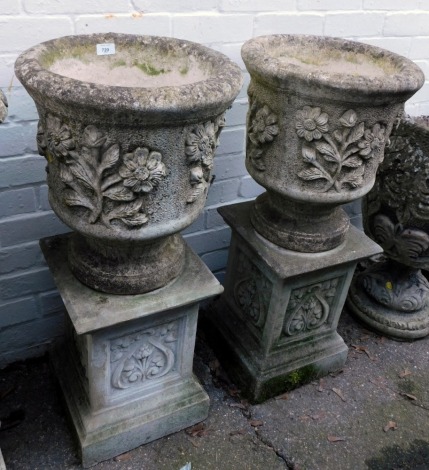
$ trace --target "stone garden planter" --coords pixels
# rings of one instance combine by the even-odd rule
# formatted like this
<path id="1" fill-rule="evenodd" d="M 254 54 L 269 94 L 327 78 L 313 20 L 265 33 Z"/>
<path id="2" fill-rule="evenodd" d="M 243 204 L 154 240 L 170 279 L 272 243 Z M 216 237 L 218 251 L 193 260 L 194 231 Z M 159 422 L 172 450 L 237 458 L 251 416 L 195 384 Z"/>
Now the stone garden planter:
<path id="1" fill-rule="evenodd" d="M 184 256 L 184 244 L 178 232 L 190 225 L 203 209 L 210 181 L 214 154 L 224 121 L 223 115 L 240 90 L 242 79 L 240 69 L 225 56 L 195 43 L 169 38 L 115 34 L 98 34 L 66 37 L 46 42 L 24 52 L 16 61 L 16 74 L 35 102 L 39 113 L 38 143 L 39 151 L 48 161 L 49 200 L 54 211 L 75 233 L 69 244 L 69 265 L 77 278 L 94 289 L 109 293 L 128 294 L 144 293 L 165 285 L 182 271 Z M 115 54 L 97 55 L 96 45 L 115 44 Z"/>
<path id="2" fill-rule="evenodd" d="M 243 46 L 242 55 L 252 79 L 248 90 L 250 106 L 248 115 L 246 165 L 250 175 L 268 191 L 258 197 L 251 214 L 251 220 L 256 230 L 270 241 L 282 247 L 301 252 L 318 252 L 331 249 L 343 243 L 349 225 L 348 218 L 340 206 L 366 194 L 373 186 L 377 168 L 383 157 L 384 149 L 396 117 L 403 108 L 403 103 L 423 85 L 424 77 L 420 69 L 408 59 L 378 48 L 341 39 L 311 36 L 274 35 L 251 39 Z"/>
<path id="3" fill-rule="evenodd" d="M 385 159 L 378 171 L 375 186 L 364 199 L 363 214 L 365 232 L 383 247 L 386 259 L 372 264 L 363 272 L 356 276 L 349 293 L 348 303 L 355 314 L 369 326 L 385 335 L 405 340 L 420 338 L 429 334 L 429 282 L 420 270 L 429 268 L 429 199 L 428 188 L 429 166 L 429 118 L 425 117 L 399 119 L 391 135 L 391 142 L 385 153 Z"/>

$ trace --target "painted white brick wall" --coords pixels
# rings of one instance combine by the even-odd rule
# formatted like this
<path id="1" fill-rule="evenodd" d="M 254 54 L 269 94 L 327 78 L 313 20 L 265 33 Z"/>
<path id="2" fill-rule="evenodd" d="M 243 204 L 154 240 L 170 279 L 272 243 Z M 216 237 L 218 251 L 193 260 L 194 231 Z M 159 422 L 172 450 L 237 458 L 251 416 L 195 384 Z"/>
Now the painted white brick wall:
<path id="1" fill-rule="evenodd" d="M 9 118 L 0 128 L 0 367 L 10 362 L 42 353 L 53 339 L 62 333 L 61 302 L 38 246 L 38 238 L 69 231 L 50 210 L 45 179 L 45 161 L 37 155 L 35 139 L 37 114 L 32 101 L 14 77 L 13 66 L 18 53 L 35 44 L 62 35 L 112 31 L 126 33 L 174 36 L 203 43 L 227 55 L 244 69 L 245 86 L 227 116 L 227 127 L 223 133 L 215 161 L 216 180 L 211 188 L 204 213 L 184 232 L 187 240 L 222 281 L 231 233 L 216 210 L 220 205 L 256 197 L 263 190 L 246 172 L 244 162 L 245 117 L 247 110 L 246 89 L 249 79 L 240 56 L 242 42 L 256 35 L 276 33 L 300 33 L 341 36 L 386 48 L 415 60 L 429 77 L 429 0 L 232 0 L 60 0 L 0 0 L 0 84 L 9 99 Z M 407 105 L 407 111 L 413 114 L 429 114 L 429 80 L 424 87 Z M 346 207 L 354 224 L 360 225 L 360 204 L 356 202 Z"/>

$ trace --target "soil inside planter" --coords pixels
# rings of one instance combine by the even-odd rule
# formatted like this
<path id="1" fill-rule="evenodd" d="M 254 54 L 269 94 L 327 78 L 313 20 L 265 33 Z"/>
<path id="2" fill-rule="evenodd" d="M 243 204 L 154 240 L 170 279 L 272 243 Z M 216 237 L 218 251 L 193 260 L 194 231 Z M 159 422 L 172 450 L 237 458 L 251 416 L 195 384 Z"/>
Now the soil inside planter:
<path id="1" fill-rule="evenodd" d="M 66 57 L 57 59 L 47 68 L 52 72 L 81 81 L 110 86 L 137 87 L 146 87 L 179 86 L 198 82 L 206 79 L 209 74 L 193 57 L 174 57 L 170 58 L 138 57 L 125 53 L 118 55 L 105 56 L 89 55 L 85 54 L 84 58 Z"/>
<path id="2" fill-rule="evenodd" d="M 365 76 L 369 78 L 379 78 L 398 73 L 398 68 L 388 58 L 378 57 L 357 52 L 314 48 L 314 50 L 294 47 L 279 49 L 276 54 L 273 54 L 281 64 L 285 65 L 289 64 L 298 66 L 304 70 L 326 72 L 330 74 L 341 74 Z"/>

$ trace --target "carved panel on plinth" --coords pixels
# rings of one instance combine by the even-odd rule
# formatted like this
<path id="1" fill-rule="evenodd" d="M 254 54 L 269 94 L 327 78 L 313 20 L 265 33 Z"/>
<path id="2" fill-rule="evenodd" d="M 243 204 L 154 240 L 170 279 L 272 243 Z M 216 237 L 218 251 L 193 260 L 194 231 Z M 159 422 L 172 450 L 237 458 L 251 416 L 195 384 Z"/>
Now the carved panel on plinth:
<path id="1" fill-rule="evenodd" d="M 256 265 L 252 263 L 244 253 L 239 251 L 238 254 L 237 269 L 235 275 L 234 292 L 234 300 L 245 320 L 251 323 L 258 331 L 262 330 L 266 320 L 272 292 L 272 283 L 261 271 Z"/>
<path id="2" fill-rule="evenodd" d="M 343 283 L 342 276 L 311 284 L 312 285 L 301 287 L 292 290 L 286 312 L 281 338 L 295 337 L 311 333 L 326 327 L 328 323 L 335 304 L 335 301 L 341 293 Z"/>
<path id="3" fill-rule="evenodd" d="M 178 367 L 178 333 L 180 319 L 163 325 L 138 331 L 120 337 L 110 341 L 110 377 L 111 387 L 116 390 L 143 388 L 152 384 L 158 380 L 176 372 Z"/>

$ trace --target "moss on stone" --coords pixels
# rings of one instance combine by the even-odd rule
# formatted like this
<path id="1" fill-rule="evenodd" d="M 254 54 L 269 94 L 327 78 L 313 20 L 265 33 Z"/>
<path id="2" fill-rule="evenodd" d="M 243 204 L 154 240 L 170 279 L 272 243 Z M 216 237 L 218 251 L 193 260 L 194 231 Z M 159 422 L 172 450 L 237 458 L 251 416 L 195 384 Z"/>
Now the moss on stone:
<path id="1" fill-rule="evenodd" d="M 159 69 L 157 68 L 149 62 L 142 62 L 134 61 L 132 65 L 138 68 L 146 74 L 150 76 L 157 76 L 161 74 L 167 73 L 170 71 L 163 68 Z"/>
<path id="2" fill-rule="evenodd" d="M 276 377 L 264 383 L 258 395 L 257 400 L 259 403 L 287 391 L 292 390 L 302 385 L 309 383 L 318 377 L 318 372 L 315 366 L 310 364 L 281 376 Z"/>

